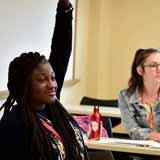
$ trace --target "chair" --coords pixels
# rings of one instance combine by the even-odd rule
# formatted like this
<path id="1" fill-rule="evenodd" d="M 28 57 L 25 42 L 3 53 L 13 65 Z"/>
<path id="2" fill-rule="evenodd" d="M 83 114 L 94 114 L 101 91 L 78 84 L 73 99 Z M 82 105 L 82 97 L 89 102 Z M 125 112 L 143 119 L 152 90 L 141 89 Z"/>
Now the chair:
<path id="1" fill-rule="evenodd" d="M 84 96 L 81 100 L 80 103 L 80 105 L 91 105 L 95 106 L 94 105 L 110 107 L 118 107 L 118 100 L 116 99 L 106 100 L 93 98 L 91 97 Z M 109 137 L 113 137 L 112 128 L 113 127 L 121 123 L 121 119 L 120 118 L 106 117 L 102 117 L 102 120 L 104 128 L 107 130 L 108 134 Z M 112 155 L 111 156 L 110 156 L 112 159 L 116 160 L 121 160 L 120 157 L 122 157 L 123 153 L 120 153 L 112 151 L 113 152 L 108 154 L 112 154 Z M 100 152 L 99 150 L 99 152 L 95 150 L 91 149 L 88 150 L 89 156 L 90 154 L 95 152 L 96 154 Z M 128 157 L 127 155 L 127 159 L 129 160 Z M 126 158 L 125 156 L 122 158 Z M 101 154 L 104 152 L 100 153 Z M 113 155 L 113 157 L 113 158 L 112 157 L 112 156 Z M 92 158 L 90 159 L 92 160 Z"/>
<path id="2" fill-rule="evenodd" d="M 113 156 L 111 151 L 98 150 L 92 149 L 88 149 L 89 159 L 91 160 L 95 160 L 99 159 L 104 160 L 114 160 L 114 156 Z M 109 137 L 113 137 L 112 132 L 112 128 L 111 119 L 108 117 L 102 117 L 102 121 L 105 121 L 105 123 L 103 123 L 104 128 L 107 130 L 108 134 Z M 87 97 L 83 97 L 80 103 L 80 105 L 97 105 L 95 104 L 90 103 L 92 102 L 92 100 L 90 101 L 91 100 Z"/>
<path id="3" fill-rule="evenodd" d="M 118 100 L 116 99 L 106 100 L 102 99 L 98 99 L 85 96 L 84 96 L 81 101 L 80 104 L 83 105 L 94 105 L 92 106 L 96 105 L 100 106 L 113 107 L 118 107 Z M 111 127 L 113 127 L 121 123 L 121 119 L 120 118 L 110 117 L 111 118 L 107 117 L 107 118 L 111 119 L 108 121 L 107 119 L 106 125 L 110 125 L 107 123 L 111 123 Z M 104 124 L 105 126 L 105 123 Z"/>

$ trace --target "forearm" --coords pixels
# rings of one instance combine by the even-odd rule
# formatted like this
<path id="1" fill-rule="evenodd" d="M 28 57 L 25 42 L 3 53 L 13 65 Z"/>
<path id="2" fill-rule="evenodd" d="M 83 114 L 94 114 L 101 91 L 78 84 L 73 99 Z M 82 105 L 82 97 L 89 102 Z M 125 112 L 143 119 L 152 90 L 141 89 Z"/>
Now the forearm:
<path id="1" fill-rule="evenodd" d="M 130 111 L 124 110 L 126 111 L 121 111 L 121 113 L 122 121 L 131 139 L 139 140 L 143 140 L 146 139 L 151 132 L 152 130 L 149 128 L 143 128 L 140 126 L 139 125 L 136 121 L 133 115 L 133 113 L 128 112 Z"/>
<path id="2" fill-rule="evenodd" d="M 134 128 L 133 128 L 129 130 L 129 134 L 131 138 L 131 139 L 140 140 L 146 140 L 149 135 L 150 134 L 152 130 L 150 128 L 146 128 L 136 127 Z"/>
<path id="3" fill-rule="evenodd" d="M 150 132 L 150 133 L 146 138 L 146 139 L 151 140 L 157 141 L 160 142 L 160 133 L 156 132 Z"/>
<path id="4" fill-rule="evenodd" d="M 51 65 L 54 70 L 56 77 L 57 83 L 58 85 L 57 96 L 59 99 L 59 96 L 63 83 L 67 68 L 69 60 L 71 54 L 72 46 L 72 11 L 73 9 L 71 4 L 70 3 L 66 5 L 62 5 L 60 1 L 57 7 L 56 21 L 55 24 L 54 31 L 52 39 L 51 50 L 50 54 L 49 61 Z M 69 4 L 69 8 L 68 6 Z"/>
<path id="5" fill-rule="evenodd" d="M 57 8 L 56 20 L 54 29 L 53 38 L 52 36 L 51 52 L 54 52 L 52 53 L 56 54 L 55 52 L 59 53 L 59 51 L 64 53 L 69 47 L 71 51 L 72 37 L 72 11 L 73 9 L 71 4 L 70 3 L 68 8 L 60 6 L 59 4 Z"/>

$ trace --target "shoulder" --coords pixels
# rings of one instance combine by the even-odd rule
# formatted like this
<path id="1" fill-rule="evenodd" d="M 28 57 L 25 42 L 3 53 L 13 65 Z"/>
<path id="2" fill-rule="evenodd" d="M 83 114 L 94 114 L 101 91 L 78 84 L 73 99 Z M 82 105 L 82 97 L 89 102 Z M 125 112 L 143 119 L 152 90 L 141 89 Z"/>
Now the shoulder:
<path id="1" fill-rule="evenodd" d="M 127 89 L 125 89 L 121 91 L 120 91 L 118 100 L 121 101 L 125 101 L 130 104 L 134 104 L 138 102 L 139 102 L 140 96 L 139 88 L 137 87 L 134 91 L 134 92 L 130 94 L 131 93 L 128 93 Z"/>
<path id="2" fill-rule="evenodd" d="M 6 125 L 13 125 L 20 124 L 22 121 L 21 122 L 22 118 L 22 112 L 19 106 L 13 106 L 12 110 L 8 113 L 7 117 L 1 119 L 3 120 L 0 121 L 0 125 L 3 125 L 1 124 Z"/>
<path id="3" fill-rule="evenodd" d="M 9 144 L 16 143 L 14 144 L 22 143 L 19 141 L 23 140 L 21 139 L 24 135 L 24 124 L 22 118 L 22 114 L 18 107 L 17 109 L 16 107 L 14 108 L 13 108 L 7 116 L 8 117 L 2 118 L 2 120 L 0 122 L 0 141 L 1 141 L 0 143 Z"/>
<path id="4" fill-rule="evenodd" d="M 127 89 L 126 88 L 121 90 L 120 91 L 118 96 L 121 97 L 126 97 L 127 95 Z"/>
<path id="5" fill-rule="evenodd" d="M 120 108 L 126 108 L 127 105 L 128 107 L 130 100 L 131 96 L 127 93 L 127 89 L 123 89 L 119 92 L 118 99 L 118 104 Z"/>
<path id="6" fill-rule="evenodd" d="M 23 120 L 23 116 L 21 108 L 17 107 L 13 107 L 13 108 L 8 115 L 8 116 L 0 121 L 0 154 L 3 155 L 4 155 L 5 159 L 6 160 L 14 159 L 19 160 L 23 159 L 24 160 L 30 159 L 30 154 L 28 150 L 28 144 L 26 140 L 29 139 L 25 136 L 27 135 L 25 127 L 25 124 Z M 19 154 L 20 153 L 22 154 Z"/>

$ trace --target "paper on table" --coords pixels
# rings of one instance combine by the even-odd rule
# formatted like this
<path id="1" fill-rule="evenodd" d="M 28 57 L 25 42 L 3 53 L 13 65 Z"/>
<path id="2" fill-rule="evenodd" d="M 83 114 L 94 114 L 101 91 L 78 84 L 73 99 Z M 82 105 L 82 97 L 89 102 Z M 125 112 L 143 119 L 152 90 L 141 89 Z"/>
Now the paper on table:
<path id="1" fill-rule="evenodd" d="M 150 143 L 150 147 L 153 148 L 160 148 L 160 143 L 155 141 L 151 141 Z"/>
<path id="2" fill-rule="evenodd" d="M 128 144 L 142 146 L 150 146 L 151 144 L 151 142 L 147 140 L 136 140 L 124 139 L 114 138 L 102 139 L 102 138 L 98 141 L 101 143 L 113 143 Z"/>
<path id="3" fill-rule="evenodd" d="M 156 148 L 160 148 L 160 143 L 155 141 L 149 140 L 137 140 L 123 139 L 113 138 L 110 138 L 106 139 L 102 139 L 101 138 L 100 143 L 113 143 L 128 144 L 140 146 L 147 146 L 145 147 L 149 146 L 148 147 Z"/>
<path id="4" fill-rule="evenodd" d="M 147 147 L 156 148 L 160 148 L 160 143 L 150 140 L 135 140 L 127 139 L 111 138 L 100 138 L 100 140 L 88 140 L 86 137 L 85 140 L 86 141 L 94 143 L 94 141 L 97 145 L 97 143 L 102 144 L 108 144 L 108 143 L 112 144 L 110 143 L 115 144 L 119 143 L 117 144 L 128 145 L 133 145 Z"/>

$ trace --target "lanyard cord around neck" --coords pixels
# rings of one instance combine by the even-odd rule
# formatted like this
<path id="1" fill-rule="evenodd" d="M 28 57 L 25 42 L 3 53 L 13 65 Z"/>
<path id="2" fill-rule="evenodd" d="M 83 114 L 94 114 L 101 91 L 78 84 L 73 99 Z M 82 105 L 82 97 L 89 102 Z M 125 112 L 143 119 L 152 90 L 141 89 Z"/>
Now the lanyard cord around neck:
<path id="1" fill-rule="evenodd" d="M 60 140 L 63 145 L 63 141 L 62 138 L 55 129 L 46 122 L 41 118 L 40 119 L 44 127 L 47 129 Z"/>

